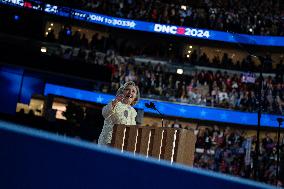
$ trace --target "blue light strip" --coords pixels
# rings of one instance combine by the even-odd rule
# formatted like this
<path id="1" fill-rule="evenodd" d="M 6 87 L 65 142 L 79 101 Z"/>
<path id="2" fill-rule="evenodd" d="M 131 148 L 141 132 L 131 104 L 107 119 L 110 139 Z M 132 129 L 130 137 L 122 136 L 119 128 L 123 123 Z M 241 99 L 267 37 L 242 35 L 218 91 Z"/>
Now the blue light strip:
<path id="1" fill-rule="evenodd" d="M 143 105 L 150 101 L 154 102 L 158 110 L 165 115 L 170 116 L 202 120 L 214 121 L 221 122 L 238 124 L 247 125 L 257 125 L 257 113 L 249 113 L 222 109 L 205 107 L 185 104 L 180 104 L 168 102 L 164 102 L 155 100 L 140 99 L 139 103 L 134 108 L 143 109 L 145 112 L 157 114 L 157 112 L 153 110 L 147 108 Z M 78 89 L 51 84 L 46 84 L 44 94 L 46 95 L 51 94 L 79 100 L 87 101 L 102 104 L 106 104 L 111 101 L 115 97 L 112 95 Z M 263 114 L 261 120 L 261 125 L 271 127 L 278 127 L 277 116 L 267 114 Z"/>
<path id="2" fill-rule="evenodd" d="M 24 3 L 24 0 L 0 0 L 0 3 L 19 7 L 23 7 L 36 10 L 40 10 L 50 14 L 61 16 L 98 24 L 119 28 L 133 30 L 150 32 L 166 34 L 184 37 L 196 38 L 210 40 L 220 41 L 234 43 L 238 43 L 254 45 L 271 46 L 279 46 L 284 47 L 284 37 L 262 36 L 242 34 L 233 34 L 233 33 L 202 29 L 179 26 L 162 24 L 147 22 L 133 20 L 113 17 L 94 13 L 86 11 L 79 10 L 66 7 L 61 7 L 43 3 L 39 1 L 33 1 L 32 7 L 30 4 Z"/>

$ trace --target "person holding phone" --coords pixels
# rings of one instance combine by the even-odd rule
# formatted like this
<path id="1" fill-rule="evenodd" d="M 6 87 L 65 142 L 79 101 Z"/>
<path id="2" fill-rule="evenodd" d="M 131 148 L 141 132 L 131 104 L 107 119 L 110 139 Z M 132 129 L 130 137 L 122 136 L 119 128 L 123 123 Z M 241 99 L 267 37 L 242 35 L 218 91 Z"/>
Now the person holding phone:
<path id="1" fill-rule="evenodd" d="M 105 120 L 104 121 L 104 125 L 101 133 L 98 140 L 98 144 L 105 145 L 107 145 L 111 143 L 112 137 L 113 127 L 115 124 L 136 125 L 136 123 L 135 119 L 137 115 L 137 114 L 136 110 L 131 106 L 133 106 L 137 103 L 140 97 L 139 88 L 135 84 L 133 81 L 129 81 L 119 88 L 116 95 L 116 98 L 103 107 L 102 112 L 102 114 Z"/>

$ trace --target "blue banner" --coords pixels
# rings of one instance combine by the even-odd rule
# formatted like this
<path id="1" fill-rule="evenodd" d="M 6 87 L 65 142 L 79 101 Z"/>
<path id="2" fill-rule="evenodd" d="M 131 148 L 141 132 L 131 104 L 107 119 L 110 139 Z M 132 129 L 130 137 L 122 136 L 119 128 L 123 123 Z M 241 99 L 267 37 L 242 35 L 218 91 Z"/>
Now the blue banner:
<path id="1" fill-rule="evenodd" d="M 52 5 L 43 3 L 39 1 L 32 1 L 26 2 L 23 0 L 0 0 L 0 3 L 14 6 L 23 7 L 36 10 L 40 10 L 47 13 L 65 17 L 69 17 L 74 19 L 118 28 L 141 31 L 151 32 L 185 37 L 198 38 L 208 40 L 212 40 L 233 43 L 237 43 L 254 45 L 271 46 L 280 46 L 284 47 L 284 37 L 264 36 L 241 34 L 202 29 L 171 25 L 161 24 L 141 21 L 119 18 L 98 14 L 86 11 Z"/>
<path id="2" fill-rule="evenodd" d="M 154 102 L 158 110 L 166 116 L 170 116 L 202 120 L 230 123 L 237 124 L 255 126 L 257 125 L 257 113 L 250 113 L 237 111 L 200 106 L 185 104 L 180 104 L 176 103 L 153 100 L 145 99 L 140 99 L 138 103 L 134 108 L 142 109 L 146 112 L 155 114 L 159 114 L 155 111 L 145 107 L 145 103 Z M 64 97 L 80 100 L 98 103 L 102 104 L 106 104 L 116 97 L 115 96 L 98 92 L 94 92 L 83 90 L 51 84 L 46 84 L 44 94 L 46 95 L 51 94 Z M 271 127 L 278 127 L 278 123 L 276 119 L 280 116 L 275 115 L 263 114 L 261 118 L 261 125 Z"/>

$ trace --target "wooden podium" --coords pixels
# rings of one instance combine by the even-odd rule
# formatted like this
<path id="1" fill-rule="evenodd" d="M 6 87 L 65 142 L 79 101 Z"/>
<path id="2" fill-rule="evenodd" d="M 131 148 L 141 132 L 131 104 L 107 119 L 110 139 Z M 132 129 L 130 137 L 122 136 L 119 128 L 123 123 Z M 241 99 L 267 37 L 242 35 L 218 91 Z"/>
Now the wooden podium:
<path id="1" fill-rule="evenodd" d="M 196 137 L 192 131 L 184 129 L 168 128 L 156 127 L 152 127 L 125 125 L 115 125 L 113 129 L 112 139 L 111 146 L 119 149 L 122 151 L 126 151 L 143 154 L 148 157 L 149 156 L 155 157 L 155 158 L 167 160 L 192 166 L 193 165 L 195 148 Z"/>

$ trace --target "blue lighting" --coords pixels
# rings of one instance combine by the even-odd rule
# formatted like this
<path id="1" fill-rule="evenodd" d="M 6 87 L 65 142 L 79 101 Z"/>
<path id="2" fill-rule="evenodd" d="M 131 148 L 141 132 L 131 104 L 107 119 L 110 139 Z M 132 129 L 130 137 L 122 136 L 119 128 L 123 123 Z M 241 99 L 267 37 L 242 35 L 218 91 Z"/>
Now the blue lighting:
<path id="1" fill-rule="evenodd" d="M 17 21 L 20 19 L 20 16 L 16 15 L 14 15 L 14 20 Z"/>
<path id="2" fill-rule="evenodd" d="M 75 9 L 67 7 L 61 7 L 52 5 L 37 1 L 38 6 L 26 7 L 24 8 L 29 8 L 47 13 L 69 18 L 71 17 L 76 20 L 80 20 L 92 23 L 113 27 L 132 30 L 151 32 L 171 35 L 190 38 L 197 38 L 201 39 L 210 40 L 220 41 L 232 43 L 238 43 L 254 45 L 271 46 L 280 46 L 284 47 L 284 37 L 252 35 L 242 34 L 237 34 L 226 32 L 205 29 L 195 28 L 180 26 L 170 25 L 148 22 L 126 19 L 108 16 L 91 12 Z M 18 7 L 24 7 L 24 3 L 22 3 L 4 0 L 0 0 L 0 3 Z M 37 8 L 39 7 L 44 7 L 41 9 Z"/>
<path id="3" fill-rule="evenodd" d="M 164 115 L 169 116 L 188 118 L 192 119 L 212 121 L 229 123 L 246 125 L 255 126 L 257 125 L 257 113 L 251 113 L 222 109 L 199 106 L 194 105 L 173 103 L 154 100 L 144 99 L 140 99 L 139 103 L 134 108 L 143 109 L 145 112 L 157 114 L 157 112 L 153 110 L 147 108 L 143 105 L 150 101 L 155 102 L 156 106 Z M 51 84 L 46 84 L 44 94 L 46 95 L 51 94 L 64 97 L 86 101 L 93 102 L 101 104 L 106 104 L 111 101 L 115 97 L 112 95 L 102 93 L 83 90 Z M 278 127 L 278 124 L 276 118 L 280 116 L 265 114 L 263 114 L 261 120 L 261 125 L 271 127 Z"/>
<path id="4" fill-rule="evenodd" d="M 1 67 L 0 70 L 0 89 L 1 93 L 0 104 L 1 104 L 0 108 L 0 112 L 3 113 L 14 114 L 19 96 L 20 89 L 21 85 L 20 85 L 22 77 L 23 71 L 22 69 L 15 69 L 11 68 Z"/>
<path id="5" fill-rule="evenodd" d="M 71 35 L 71 33 L 72 33 L 70 29 L 69 28 L 66 32 L 67 35 Z"/>

